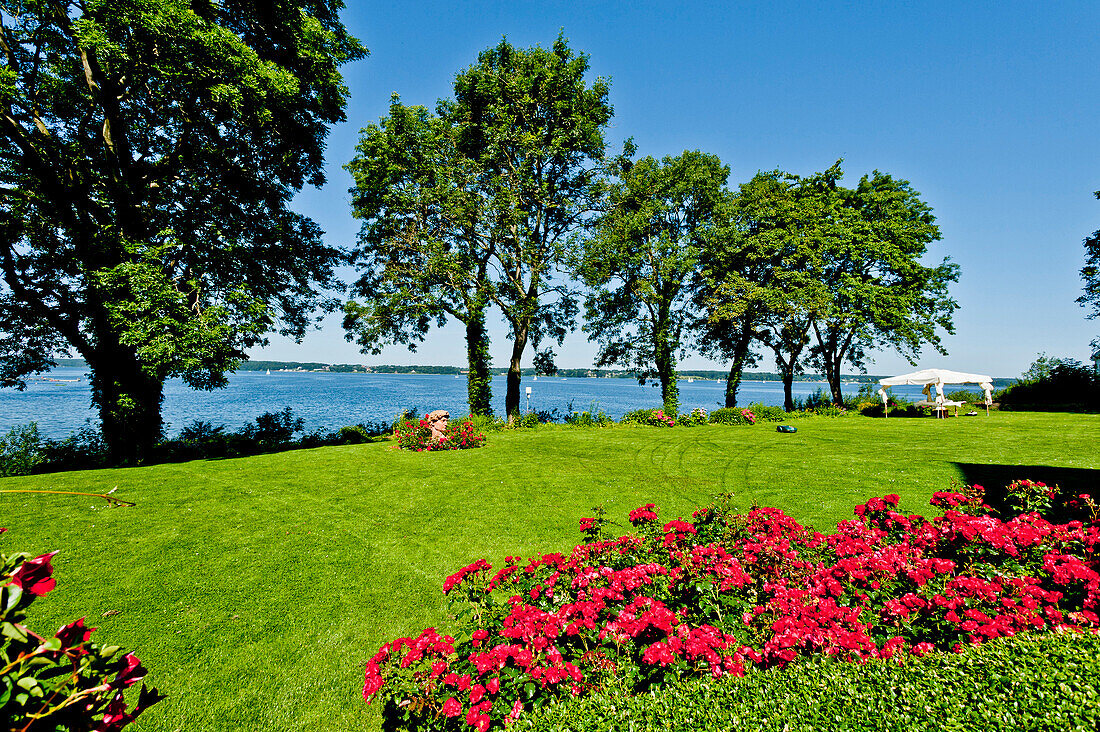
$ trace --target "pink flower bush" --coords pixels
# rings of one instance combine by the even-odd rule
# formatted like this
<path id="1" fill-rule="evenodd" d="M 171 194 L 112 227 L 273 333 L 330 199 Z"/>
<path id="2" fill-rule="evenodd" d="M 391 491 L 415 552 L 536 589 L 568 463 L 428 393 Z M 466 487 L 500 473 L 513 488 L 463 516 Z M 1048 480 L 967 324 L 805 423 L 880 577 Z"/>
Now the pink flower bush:
<path id="1" fill-rule="evenodd" d="M 400 449 L 422 452 L 430 451 L 468 449 L 483 446 L 485 439 L 484 434 L 478 432 L 470 420 L 464 420 L 460 423 L 454 421 L 450 422 L 442 439 L 433 441 L 431 424 L 425 417 L 418 420 L 402 419 L 394 423 L 393 434 Z"/>
<path id="2" fill-rule="evenodd" d="M 776 509 L 759 508 L 737 515 L 713 506 L 697 511 L 690 522 L 678 519 L 661 524 L 653 503 L 631 511 L 628 519 L 639 534 L 582 543 L 569 554 L 543 554 L 526 561 L 510 556 L 499 571 L 481 559 L 447 578 L 444 587 L 452 601 L 469 606 L 472 625 L 450 637 L 430 628 L 415 638 L 400 638 L 384 645 L 366 666 L 364 698 L 381 698 L 389 725 L 436 730 L 453 718 L 476 730 L 507 727 L 528 707 L 609 687 L 637 693 L 667 681 L 694 675 L 742 675 L 748 665 L 782 667 L 800 656 L 823 654 L 846 662 L 921 656 L 1030 630 L 1095 631 L 1100 625 L 1100 524 L 1092 498 L 1077 495 L 1061 503 L 1076 505 L 1080 517 L 1054 524 L 1038 510 L 995 516 L 977 486 L 960 493 L 938 491 L 931 500 L 944 514 L 933 519 L 899 513 L 897 494 L 874 498 L 855 508 L 855 519 L 840 522 L 832 535 L 813 532 Z M 1052 490 L 1014 484 L 1011 495 L 1043 494 L 1053 503 Z M 595 519 L 584 519 L 580 528 L 591 536 Z"/>

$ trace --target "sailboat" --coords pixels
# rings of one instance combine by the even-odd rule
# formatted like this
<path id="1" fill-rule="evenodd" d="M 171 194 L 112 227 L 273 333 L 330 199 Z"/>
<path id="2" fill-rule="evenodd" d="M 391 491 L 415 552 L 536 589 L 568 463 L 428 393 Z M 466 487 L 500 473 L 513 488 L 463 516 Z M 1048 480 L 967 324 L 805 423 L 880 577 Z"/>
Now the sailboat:
<path id="1" fill-rule="evenodd" d="M 270 369 L 269 368 L 266 372 L 266 375 L 270 375 L 271 373 Z"/>

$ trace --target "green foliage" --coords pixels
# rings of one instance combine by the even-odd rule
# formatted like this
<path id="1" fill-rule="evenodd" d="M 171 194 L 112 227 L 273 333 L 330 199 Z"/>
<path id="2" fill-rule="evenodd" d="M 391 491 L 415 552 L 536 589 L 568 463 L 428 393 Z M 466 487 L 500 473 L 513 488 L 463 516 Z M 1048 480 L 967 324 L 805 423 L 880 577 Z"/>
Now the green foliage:
<path id="1" fill-rule="evenodd" d="M 25 425 L 14 427 L 5 434 L 0 437 L 0 477 L 32 474 L 35 468 L 45 460 L 44 444 L 35 421 Z"/>
<path id="2" fill-rule="evenodd" d="M 709 416 L 710 423 L 735 426 L 742 425 L 751 425 L 755 423 L 756 418 L 750 410 L 741 408 L 723 408 L 712 411 Z M 749 415 L 753 415 L 750 419 Z"/>
<path id="3" fill-rule="evenodd" d="M 996 393 L 994 398 L 1004 410 L 1078 411 L 1100 411 L 1100 376 L 1088 367 L 1073 359 L 1049 358 L 1041 354 L 1025 373 L 1022 380 Z"/>
<path id="4" fill-rule="evenodd" d="M 654 426 L 661 427 L 672 427 L 676 425 L 677 419 L 675 414 L 666 414 L 662 409 L 640 409 L 630 411 L 624 414 L 620 421 L 621 424 L 633 424 Z"/>
<path id="5" fill-rule="evenodd" d="M 625 156 L 617 162 L 617 180 L 610 185 L 608 211 L 598 219 L 594 234 L 585 242 L 577 272 L 592 291 L 586 299 L 586 333 L 600 344 L 596 366 L 621 365 L 632 371 L 641 383 L 655 377 L 661 385 L 663 410 L 674 415 L 678 410 L 678 387 L 675 370 L 677 354 L 691 350 L 689 335 L 695 318 L 691 305 L 691 289 L 704 234 L 722 197 L 729 170 L 716 156 L 687 150 L 677 157 L 667 156 L 659 162 L 650 156 L 632 163 Z"/>
<path id="6" fill-rule="evenodd" d="M 362 274 L 352 293 L 363 302 L 350 303 L 344 325 L 366 350 L 388 341 L 416 345 L 430 328 L 452 317 L 467 324 L 471 412 L 488 414 L 488 340 L 483 325 L 484 311 L 491 303 L 500 308 L 511 330 L 512 346 L 505 410 L 508 416 L 520 411 L 520 360 L 529 340 L 537 346 L 545 338 L 561 341 L 572 326 L 577 307 L 572 292 L 551 274 L 564 263 L 567 239 L 584 222 L 598 192 L 598 165 L 604 155 L 603 131 L 612 116 L 607 83 L 602 77 L 587 83 L 588 57 L 574 52 L 560 35 L 552 47 L 515 48 L 506 40 L 478 55 L 478 62 L 455 76 L 453 99 L 439 100 L 434 115 L 422 107 L 405 107 L 395 95 L 388 116 L 364 129 L 356 156 L 347 167 L 354 177 L 353 212 L 364 221 L 356 257 Z"/>
<path id="7" fill-rule="evenodd" d="M 787 420 L 794 416 L 798 416 L 787 412 L 782 408 L 777 406 L 766 405 L 759 403 L 754 403 L 749 405 L 748 409 L 753 413 L 758 421 L 771 422 L 779 422 Z"/>
<path id="8" fill-rule="evenodd" d="M 78 353 L 92 369 L 92 391 L 112 461 L 144 459 L 163 431 L 160 412 L 163 380 L 177 376 L 196 389 L 224 386 L 226 373 L 272 330 L 300 339 L 318 307 L 329 308 L 340 252 L 325 243 L 315 223 L 291 210 L 290 200 L 306 183 L 322 185 L 325 139 L 329 125 L 342 121 L 347 92 L 338 68 L 366 53 L 339 21 L 340 0 L 269 3 L 67 1 L 2 2 L 0 13 L 5 58 L 0 89 L 6 120 L 0 133 L 0 221 L 0 334 L 0 384 L 21 386 L 28 375 L 48 369 L 54 354 Z"/>
<path id="9" fill-rule="evenodd" d="M 693 681 L 629 698 L 606 690 L 583 700 L 543 708 L 517 722 L 514 729 L 522 732 L 631 730 L 647 732 L 748 729 L 779 732 L 794 729 L 865 731 L 896 730 L 1049 730 L 1090 732 L 1100 726 L 1100 637 L 1089 633 L 1023 635 L 995 640 L 957 653 L 935 653 L 920 659 L 910 658 L 903 662 L 874 660 L 856 666 L 821 657 L 802 661 L 781 670 L 752 671 L 743 678 Z"/>
<path id="10" fill-rule="evenodd" d="M 862 371 L 869 349 L 889 346 L 913 363 L 925 343 L 944 353 L 938 330 L 953 334 L 952 315 L 958 304 L 948 295 L 948 284 L 958 281 L 959 267 L 946 259 L 934 268 L 921 264 L 929 245 L 941 237 L 931 209 L 908 182 L 878 171 L 862 177 L 854 190 L 835 186 L 830 190 L 828 236 L 821 254 L 819 278 L 829 292 L 829 301 L 814 313 L 812 359 L 829 382 L 833 404 L 842 405 L 841 368 L 846 361 Z"/>
<path id="11" fill-rule="evenodd" d="M 600 409 L 594 406 L 592 411 L 587 410 L 583 411 L 572 411 L 564 417 L 565 423 L 571 426 L 578 427 L 607 427 L 615 424 L 614 420 Z"/>
<path id="12" fill-rule="evenodd" d="M 86 626 L 83 618 L 63 626 L 52 636 L 41 635 L 26 625 L 28 610 L 34 601 L 52 591 L 56 584 L 51 563 L 54 552 L 36 557 L 26 553 L 0 554 L 0 716 L 6 729 L 65 732 L 118 732 L 162 698 L 155 689 L 149 691 L 143 683 L 133 710 L 127 708 L 124 690 L 143 680 L 147 672 L 133 654 L 123 652 L 118 646 L 102 646 L 90 640 L 94 629 Z M 0 535 L 8 529 L 0 527 Z"/>

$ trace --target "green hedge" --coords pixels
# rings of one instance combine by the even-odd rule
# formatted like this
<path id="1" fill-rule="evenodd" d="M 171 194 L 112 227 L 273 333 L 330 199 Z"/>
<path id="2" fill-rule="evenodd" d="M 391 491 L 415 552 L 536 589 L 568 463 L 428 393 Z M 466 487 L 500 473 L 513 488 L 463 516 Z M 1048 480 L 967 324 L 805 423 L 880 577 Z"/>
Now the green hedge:
<path id="1" fill-rule="evenodd" d="M 1100 728 L 1100 638 L 1094 635 L 1040 634 L 995 640 L 958 654 L 936 653 L 922 659 L 910 658 L 902 665 L 892 661 L 873 661 L 859 666 L 818 657 L 780 670 L 750 672 L 745 678 L 685 683 L 632 698 L 603 692 L 574 703 L 544 709 L 521 718 L 514 729 L 526 732 L 594 732 L 598 730 L 664 731 L 729 730 L 978 730 L 1093 731 Z"/>

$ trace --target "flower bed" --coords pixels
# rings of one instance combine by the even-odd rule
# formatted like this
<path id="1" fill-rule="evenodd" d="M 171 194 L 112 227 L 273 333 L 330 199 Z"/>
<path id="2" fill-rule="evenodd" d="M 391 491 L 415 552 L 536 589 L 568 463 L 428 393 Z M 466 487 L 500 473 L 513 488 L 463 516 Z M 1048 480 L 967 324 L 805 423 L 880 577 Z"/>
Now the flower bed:
<path id="1" fill-rule="evenodd" d="M 897 512 L 898 496 L 870 499 L 829 536 L 809 530 L 774 508 L 755 508 L 746 514 L 732 513 L 725 500 L 696 512 L 690 520 L 659 521 L 657 506 L 645 505 L 629 514 L 636 533 L 611 539 L 603 514 L 580 521 L 587 541 L 568 554 L 544 554 L 525 562 L 510 556 L 497 572 L 483 559 L 448 577 L 443 589 L 459 606 L 465 624 L 451 636 L 433 629 L 385 644 L 366 666 L 364 697 L 382 699 L 387 728 L 459 729 L 509 726 L 527 709 L 612 688 L 634 694 L 671 681 L 700 676 L 742 675 L 748 665 L 780 669 L 800 657 L 822 655 L 853 662 L 924 655 L 935 650 L 953 650 L 1027 630 L 1075 631 L 1098 628 L 1100 523 L 1095 503 L 1087 496 L 1062 496 L 1044 485 L 1023 481 L 1009 487 L 1016 511 L 998 516 L 984 503 L 981 489 L 936 493 L 931 501 L 944 515 L 931 519 Z M 1049 515 L 1068 516 L 1064 523 L 1051 523 Z"/>
<path id="2" fill-rule="evenodd" d="M 483 446 L 485 439 L 484 434 L 477 431 L 473 422 L 468 419 L 460 423 L 450 422 L 441 439 L 433 440 L 431 424 L 426 417 L 418 419 L 399 419 L 394 423 L 393 434 L 400 449 L 419 451 L 432 451 L 467 449 Z"/>

